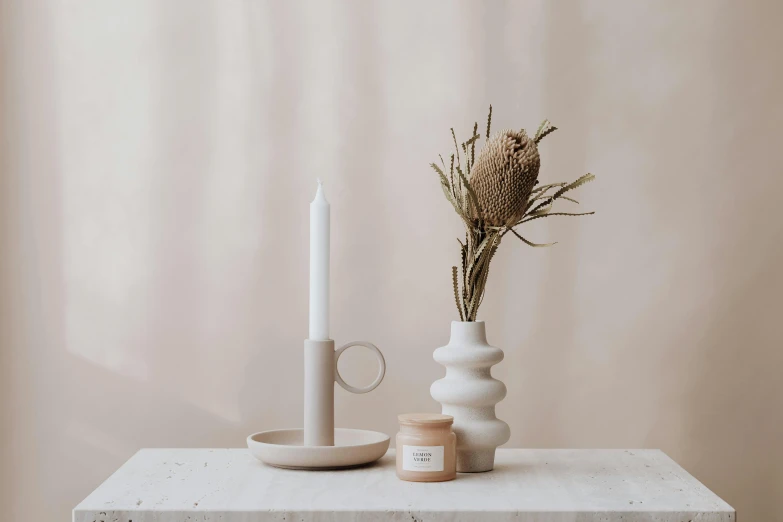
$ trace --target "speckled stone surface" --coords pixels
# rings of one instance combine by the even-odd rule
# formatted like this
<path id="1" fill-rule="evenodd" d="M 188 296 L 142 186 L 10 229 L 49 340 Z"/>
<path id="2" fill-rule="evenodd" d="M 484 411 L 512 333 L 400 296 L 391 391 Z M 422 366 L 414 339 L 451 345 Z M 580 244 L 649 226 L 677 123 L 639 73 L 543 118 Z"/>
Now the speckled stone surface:
<path id="1" fill-rule="evenodd" d="M 735 521 L 734 510 L 659 450 L 543 450 L 499 449 L 494 472 L 458 475 L 456 481 L 441 483 L 409 483 L 396 479 L 393 449 L 375 465 L 359 469 L 315 472 L 278 469 L 263 465 L 243 449 L 143 449 L 134 456 L 74 509 L 74 522 L 176 522 L 199 521 L 243 522 L 280 521 L 296 522 L 409 521 L 490 522 L 641 521 L 692 522 Z"/>

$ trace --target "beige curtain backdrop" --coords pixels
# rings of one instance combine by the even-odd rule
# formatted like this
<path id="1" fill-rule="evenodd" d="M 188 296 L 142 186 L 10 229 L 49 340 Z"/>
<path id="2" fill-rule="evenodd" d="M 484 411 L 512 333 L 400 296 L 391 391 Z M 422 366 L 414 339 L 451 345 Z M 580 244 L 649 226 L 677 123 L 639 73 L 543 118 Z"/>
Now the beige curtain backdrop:
<path id="1" fill-rule="evenodd" d="M 661 448 L 739 510 L 741 520 L 782 521 L 778 498 L 783 498 L 783 335 L 781 331 L 783 75 L 781 64 L 783 3 L 776 1 L 351 2 L 17 1 L 2 2 L 0 237 L 0 425 L 1 520 L 67 520 L 71 508 L 141 447 L 240 447 L 251 431 L 302 425 L 302 340 L 307 334 L 308 205 L 320 176 L 333 206 L 332 332 L 337 341 L 368 339 L 382 347 L 389 363 L 386 380 L 374 393 L 358 397 L 337 389 L 337 425 L 395 433 L 397 413 L 438 409 L 427 389 L 444 372 L 431 358 L 432 349 L 446 343 L 454 311 L 449 269 L 457 260 L 460 225 L 427 164 L 450 150 L 450 126 L 464 137 L 493 103 L 496 127 L 535 127 L 545 116 L 561 128 L 542 144 L 542 180 L 561 181 L 592 171 L 598 180 L 581 190 L 582 208 L 597 210 L 595 217 L 544 220 L 526 230 L 530 240 L 560 242 L 550 249 L 533 249 L 508 238 L 495 261 L 480 318 L 487 321 L 490 341 L 507 351 L 495 374 L 509 386 L 497 413 L 512 426 L 510 447 Z M 359 351 L 346 358 L 344 371 L 357 383 L 371 379 L 374 362 Z"/>

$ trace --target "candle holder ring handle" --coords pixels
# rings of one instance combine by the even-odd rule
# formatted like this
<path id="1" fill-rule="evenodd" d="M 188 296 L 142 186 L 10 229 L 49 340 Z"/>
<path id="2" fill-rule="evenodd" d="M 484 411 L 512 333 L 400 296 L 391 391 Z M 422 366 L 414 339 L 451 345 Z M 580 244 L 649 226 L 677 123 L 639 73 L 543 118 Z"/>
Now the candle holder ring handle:
<path id="1" fill-rule="evenodd" d="M 352 341 L 342 346 L 335 351 L 334 373 L 336 382 L 346 390 L 352 393 L 359 394 L 367 393 L 375 389 L 382 381 L 385 375 L 386 365 L 384 357 L 379 348 L 370 342 L 362 341 Z M 373 382 L 367 386 L 358 388 L 350 385 L 345 382 L 341 376 L 338 369 L 338 360 L 344 351 L 353 346 L 360 346 L 365 347 L 374 352 L 379 364 L 378 374 Z"/>

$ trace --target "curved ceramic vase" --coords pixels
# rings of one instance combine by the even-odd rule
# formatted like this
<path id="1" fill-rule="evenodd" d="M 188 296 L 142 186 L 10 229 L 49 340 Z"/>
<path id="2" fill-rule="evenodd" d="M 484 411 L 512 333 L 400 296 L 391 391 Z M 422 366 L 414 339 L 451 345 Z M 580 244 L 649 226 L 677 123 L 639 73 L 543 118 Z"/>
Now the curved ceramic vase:
<path id="1" fill-rule="evenodd" d="M 449 345 L 436 349 L 433 358 L 447 369 L 445 377 L 434 382 L 431 387 L 431 396 L 442 405 L 442 413 L 454 417 L 453 429 L 457 436 L 457 472 L 480 472 L 493 470 L 495 449 L 509 440 L 510 430 L 508 424 L 496 418 L 495 405 L 506 396 L 506 385 L 491 376 L 491 367 L 504 359 L 503 351 L 488 344 L 484 321 L 468 322 L 452 321 Z"/>

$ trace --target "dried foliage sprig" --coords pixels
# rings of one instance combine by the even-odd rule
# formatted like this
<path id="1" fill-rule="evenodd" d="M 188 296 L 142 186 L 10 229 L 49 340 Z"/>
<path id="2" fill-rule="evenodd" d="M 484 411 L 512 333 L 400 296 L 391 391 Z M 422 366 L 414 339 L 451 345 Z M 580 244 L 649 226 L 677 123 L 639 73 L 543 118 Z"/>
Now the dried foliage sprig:
<path id="1" fill-rule="evenodd" d="M 442 168 L 435 163 L 430 164 L 438 175 L 444 194 L 462 220 L 466 230 L 465 241 L 460 241 L 461 270 L 456 266 L 452 266 L 452 281 L 455 300 L 461 321 L 475 321 L 484 296 L 491 262 L 504 235 L 510 233 L 529 246 L 536 247 L 550 246 L 557 243 L 537 244 L 524 237 L 514 228 L 530 221 L 551 216 L 581 216 L 595 213 L 552 212 L 555 201 L 562 200 L 578 204 L 578 200 L 563 195 L 595 179 L 592 174 L 587 174 L 570 183 L 555 183 L 537 186 L 540 163 L 538 142 L 558 129 L 547 120 L 543 120 L 532 140 L 524 131 L 503 130 L 491 137 L 492 109 L 490 105 L 487 121 L 484 147 L 476 158 L 476 142 L 482 137 L 478 133 L 478 123 L 474 124 L 472 136 L 460 145 L 452 127 L 451 131 L 455 152 L 451 157 L 447 176 L 445 163 L 440 156 Z"/>

